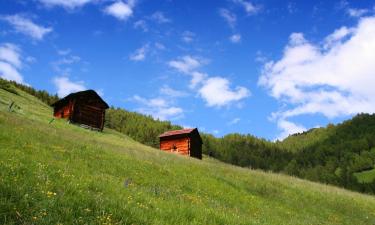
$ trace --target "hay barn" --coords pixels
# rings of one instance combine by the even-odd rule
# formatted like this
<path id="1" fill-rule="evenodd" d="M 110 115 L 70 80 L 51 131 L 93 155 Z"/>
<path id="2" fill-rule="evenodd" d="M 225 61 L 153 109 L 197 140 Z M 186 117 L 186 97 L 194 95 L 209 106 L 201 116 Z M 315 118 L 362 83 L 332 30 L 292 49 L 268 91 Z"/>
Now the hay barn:
<path id="1" fill-rule="evenodd" d="M 54 108 L 54 116 L 57 118 L 63 118 L 68 119 L 71 123 L 81 124 L 89 127 L 95 129 L 102 131 L 104 126 L 105 114 L 105 110 L 109 108 L 107 104 L 95 91 L 91 90 L 88 90 L 79 92 L 72 93 L 52 104 Z"/>
<path id="2" fill-rule="evenodd" d="M 180 130 L 168 131 L 164 133 L 159 136 L 160 140 L 160 149 L 163 151 L 170 152 L 183 155 L 186 155 L 200 159 L 202 159 L 202 145 L 203 143 L 197 128 L 192 129 L 186 129 Z"/>

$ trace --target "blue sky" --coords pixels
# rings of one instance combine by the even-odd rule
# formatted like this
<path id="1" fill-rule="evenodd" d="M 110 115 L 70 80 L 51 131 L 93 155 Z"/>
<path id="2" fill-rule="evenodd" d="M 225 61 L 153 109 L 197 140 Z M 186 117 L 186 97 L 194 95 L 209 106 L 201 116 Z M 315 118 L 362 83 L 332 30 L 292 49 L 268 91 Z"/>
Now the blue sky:
<path id="1" fill-rule="evenodd" d="M 375 82 L 375 3 L 371 1 L 329 1 L 229 0 L 207 1 L 146 0 L 0 0 L 0 76 L 6 79 L 14 80 L 63 96 L 69 93 L 85 89 L 94 89 L 111 105 L 146 114 L 187 127 L 197 127 L 201 130 L 220 136 L 233 132 L 248 133 L 271 140 L 282 139 L 289 134 L 324 125 L 339 122 L 361 112 L 373 113 L 375 109 L 375 92 L 372 87 Z"/>

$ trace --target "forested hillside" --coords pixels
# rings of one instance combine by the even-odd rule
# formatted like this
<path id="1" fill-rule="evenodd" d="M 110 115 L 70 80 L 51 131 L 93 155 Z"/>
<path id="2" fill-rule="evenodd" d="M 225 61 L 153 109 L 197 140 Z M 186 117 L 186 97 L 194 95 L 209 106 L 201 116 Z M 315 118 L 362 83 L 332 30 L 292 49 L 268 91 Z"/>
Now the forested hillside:
<path id="1" fill-rule="evenodd" d="M 280 142 L 273 142 L 250 135 L 236 134 L 229 134 L 219 138 L 209 134 L 201 133 L 204 144 L 203 153 L 227 163 L 252 168 L 284 173 L 315 181 L 332 184 L 358 191 L 375 194 L 375 115 L 361 114 L 352 119 L 337 125 L 331 124 L 324 128 L 316 128 L 301 134 L 293 135 Z M 118 108 L 111 107 L 106 114 L 106 126 L 125 134 L 142 143 L 157 148 L 159 144 L 158 135 L 168 130 L 183 128 L 168 121 L 160 121 L 148 116 Z M 37 97 L 48 104 L 58 98 L 54 95 L 50 95 L 44 91 L 39 91 L 27 86 L 1 80 L 1 88 L 12 90 L 12 85 L 17 85 L 17 87 Z"/>

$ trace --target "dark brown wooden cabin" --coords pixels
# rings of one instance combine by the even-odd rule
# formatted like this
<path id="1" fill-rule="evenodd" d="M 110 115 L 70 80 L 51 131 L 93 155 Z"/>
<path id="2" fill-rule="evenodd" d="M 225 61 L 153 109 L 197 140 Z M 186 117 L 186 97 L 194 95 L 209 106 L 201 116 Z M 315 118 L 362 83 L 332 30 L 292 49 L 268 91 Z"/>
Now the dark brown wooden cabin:
<path id="1" fill-rule="evenodd" d="M 200 159 L 202 159 L 202 145 L 203 143 L 197 128 L 193 129 L 188 129 L 169 131 L 164 133 L 159 136 L 160 140 L 160 149 L 163 151 L 170 152 L 183 155 L 186 155 Z"/>
<path id="2" fill-rule="evenodd" d="M 72 93 L 52 104 L 54 108 L 54 116 L 58 118 L 64 118 L 68 120 L 73 123 L 82 124 L 98 130 L 102 131 L 104 126 L 105 112 L 109 107 L 103 100 L 95 91 L 91 90 L 88 90 L 79 92 Z"/>

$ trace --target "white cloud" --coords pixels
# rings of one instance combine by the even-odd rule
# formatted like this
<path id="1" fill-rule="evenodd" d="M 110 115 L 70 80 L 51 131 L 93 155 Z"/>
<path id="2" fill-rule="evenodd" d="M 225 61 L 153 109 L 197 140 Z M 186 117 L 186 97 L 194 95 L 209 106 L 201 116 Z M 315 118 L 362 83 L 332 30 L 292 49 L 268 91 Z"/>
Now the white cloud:
<path id="1" fill-rule="evenodd" d="M 375 89 L 373 85 L 375 81 L 375 17 L 361 18 L 357 26 L 350 28 L 342 27 L 326 37 L 322 43 L 318 44 L 311 43 L 304 38 L 302 34 L 292 34 L 289 44 L 285 48 L 282 58 L 276 62 L 270 61 L 265 64 L 259 82 L 260 85 L 268 89 L 271 96 L 287 104 L 287 107 L 276 113 L 275 119 L 282 121 L 288 118 L 300 115 L 309 114 L 321 114 L 329 118 L 334 118 L 351 115 L 362 112 L 375 113 Z"/>
<path id="2" fill-rule="evenodd" d="M 69 94 L 74 92 L 81 91 L 85 90 L 86 88 L 83 82 L 81 81 L 75 82 L 71 81 L 68 77 L 63 76 L 61 77 L 55 77 L 53 80 L 53 82 L 57 89 L 57 93 L 59 97 L 63 97 Z"/>
<path id="3" fill-rule="evenodd" d="M 156 119 L 164 120 L 177 119 L 183 116 L 183 112 L 184 112 L 182 108 L 174 106 L 172 106 L 170 102 L 165 99 L 161 98 L 162 97 L 147 99 L 137 95 L 133 96 L 131 100 L 137 102 L 143 106 L 136 111 L 153 116 Z"/>
<path id="4" fill-rule="evenodd" d="M 276 139 L 281 141 L 282 140 L 289 136 L 291 134 L 301 133 L 307 130 L 306 129 L 306 128 L 302 126 L 286 120 L 284 119 L 282 119 L 277 122 L 278 129 L 282 130 L 282 131 Z"/>
<path id="5" fill-rule="evenodd" d="M 154 21 L 160 24 L 164 23 L 168 23 L 172 21 L 171 20 L 165 16 L 163 12 L 158 11 L 154 13 L 153 13 L 150 18 Z"/>
<path id="6" fill-rule="evenodd" d="M 207 74 L 196 71 L 196 69 L 197 69 L 206 63 L 206 60 L 188 55 L 187 55 L 175 60 L 169 61 L 168 64 L 171 67 L 179 71 L 180 72 L 185 74 L 191 76 L 190 86 L 188 87 L 193 88 L 197 87 L 198 84 L 202 83 L 204 79 L 209 76 Z"/>
<path id="7" fill-rule="evenodd" d="M 182 41 L 184 41 L 186 43 L 190 43 L 194 41 L 195 34 L 193 32 L 189 31 L 184 31 L 182 34 Z"/>
<path id="8" fill-rule="evenodd" d="M 134 1 L 129 1 L 126 3 L 125 3 L 121 0 L 119 0 L 108 6 L 104 9 L 104 13 L 109 15 L 113 16 L 119 20 L 126 21 L 133 13 Z"/>
<path id="9" fill-rule="evenodd" d="M 199 91 L 200 96 L 205 100 L 208 106 L 214 106 L 218 107 L 225 106 L 230 104 L 241 100 L 249 96 L 250 94 L 249 90 L 244 87 L 237 86 L 233 91 L 230 87 L 230 84 L 228 80 L 222 77 L 211 77 L 206 80 L 202 86 Z"/>
<path id="10" fill-rule="evenodd" d="M 129 57 L 131 59 L 129 60 L 136 61 L 142 61 L 146 58 L 146 54 L 149 48 L 149 45 L 147 44 L 138 49 Z"/>
<path id="11" fill-rule="evenodd" d="M 188 74 L 202 65 L 202 63 L 198 58 L 187 55 L 177 60 L 173 60 L 169 62 L 168 63 L 169 66 L 176 69 L 181 72 L 184 73 Z"/>
<path id="12" fill-rule="evenodd" d="M 229 38 L 232 43 L 237 43 L 241 42 L 241 35 L 239 34 L 235 34 L 233 35 Z"/>
<path id="13" fill-rule="evenodd" d="M 260 7 L 255 5 L 252 3 L 248 1 L 242 0 L 233 0 L 233 2 L 238 4 L 242 6 L 247 13 L 247 14 L 252 15 L 258 13 L 260 9 Z"/>
<path id="14" fill-rule="evenodd" d="M 19 68 L 20 70 L 22 66 L 21 55 L 21 50 L 15 45 L 9 43 L 5 43 L 0 45 L 0 75 L 3 79 L 12 80 L 13 80 L 19 83 L 24 83 L 23 78 L 19 71 Z"/>
<path id="15" fill-rule="evenodd" d="M 2 20 L 6 21 L 11 24 L 16 31 L 17 32 L 24 34 L 34 39 L 35 40 L 42 40 L 46 34 L 50 33 L 53 29 L 50 27 L 45 27 L 35 24 L 33 21 L 26 17 L 21 15 L 15 14 L 17 15 L 5 16 L 1 17 Z"/>
<path id="16" fill-rule="evenodd" d="M 239 118 L 234 118 L 234 119 L 228 122 L 228 125 L 234 125 L 240 122 L 241 119 Z"/>
<path id="17" fill-rule="evenodd" d="M 207 73 L 198 72 L 197 69 L 206 63 L 206 59 L 201 59 L 187 55 L 175 60 L 170 61 L 168 65 L 173 68 L 184 74 L 189 75 L 191 79 L 189 87 L 192 89 L 200 88 L 197 89 L 199 96 L 203 98 L 206 102 L 208 106 L 219 107 L 229 105 L 234 102 L 242 100 L 244 98 L 249 96 L 250 94 L 249 90 L 243 87 L 236 87 L 234 90 L 230 89 L 230 81 L 222 77 L 209 77 Z"/>
<path id="18" fill-rule="evenodd" d="M 349 8 L 347 11 L 347 14 L 348 12 L 349 16 L 354 17 L 361 17 L 370 12 L 369 11 L 368 9 L 361 9 Z"/>
<path id="19" fill-rule="evenodd" d="M 45 5 L 45 6 L 50 7 L 60 6 L 71 10 L 76 8 L 81 7 L 86 4 L 94 1 L 92 0 L 39 0 L 39 2 L 40 2 Z"/>
<path id="20" fill-rule="evenodd" d="M 337 44 L 341 44 L 342 39 L 343 40 L 354 32 L 354 30 L 344 26 L 336 30 L 331 34 L 326 37 L 324 41 L 324 48 L 328 49 L 334 47 L 331 45 Z"/>
<path id="21" fill-rule="evenodd" d="M 190 74 L 192 76 L 189 87 L 193 89 L 195 88 L 205 80 L 208 76 L 207 74 L 195 71 Z"/>
<path id="22" fill-rule="evenodd" d="M 22 66 L 20 50 L 16 45 L 8 43 L 7 43 L 0 45 L 0 60 L 8 63 L 17 68 L 19 68 Z"/>
<path id="23" fill-rule="evenodd" d="M 237 19 L 236 15 L 232 13 L 227 9 L 222 8 L 222 9 L 219 10 L 219 13 L 221 17 L 225 19 L 225 20 L 231 28 L 234 28 L 236 24 Z"/>
<path id="24" fill-rule="evenodd" d="M 17 69 L 10 64 L 6 63 L 2 61 L 0 61 L 0 77 L 7 80 L 12 80 L 21 83 L 23 83 L 23 78 L 22 76 Z"/>

